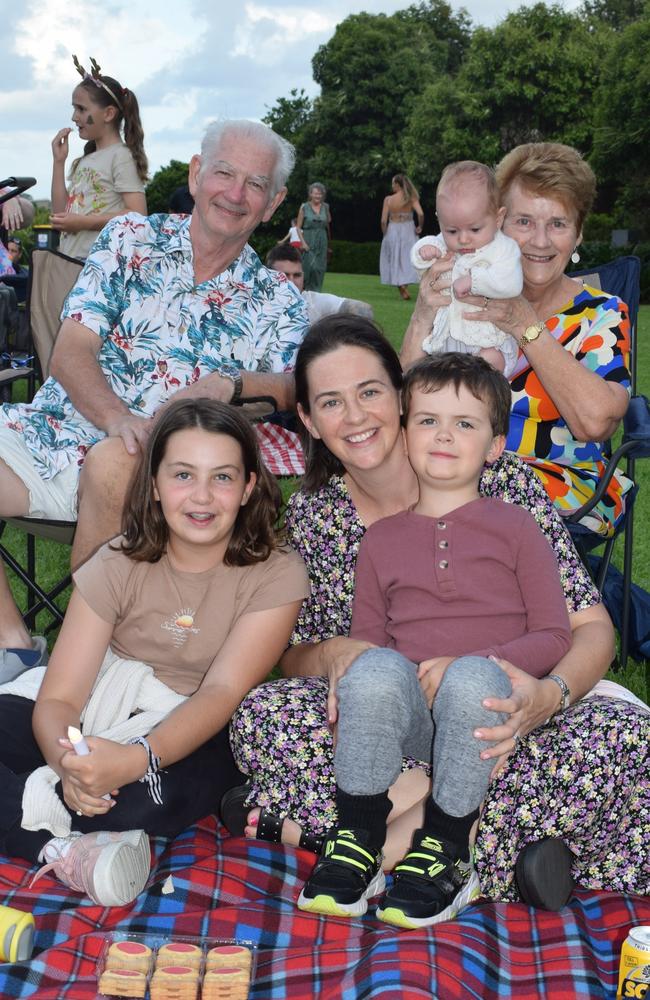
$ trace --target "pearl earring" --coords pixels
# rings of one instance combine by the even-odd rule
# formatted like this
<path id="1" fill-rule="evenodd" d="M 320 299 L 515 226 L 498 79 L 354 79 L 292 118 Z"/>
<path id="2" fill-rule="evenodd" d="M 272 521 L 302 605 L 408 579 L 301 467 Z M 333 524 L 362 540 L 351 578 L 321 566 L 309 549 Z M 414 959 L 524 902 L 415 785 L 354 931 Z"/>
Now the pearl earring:
<path id="1" fill-rule="evenodd" d="M 570 259 L 573 264 L 578 264 L 580 261 L 580 255 L 576 247 L 573 252 Z"/>

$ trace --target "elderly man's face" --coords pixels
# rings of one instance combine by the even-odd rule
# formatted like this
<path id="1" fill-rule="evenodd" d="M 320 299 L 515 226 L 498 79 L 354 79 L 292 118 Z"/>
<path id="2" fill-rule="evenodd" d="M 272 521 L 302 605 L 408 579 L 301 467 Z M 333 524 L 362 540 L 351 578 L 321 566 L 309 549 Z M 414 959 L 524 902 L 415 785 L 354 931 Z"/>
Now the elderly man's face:
<path id="1" fill-rule="evenodd" d="M 273 171 L 276 163 L 274 152 L 250 139 L 226 132 L 203 170 L 200 156 L 194 156 L 190 164 L 189 187 L 195 201 L 193 224 L 198 226 L 212 238 L 216 249 L 231 243 L 237 254 L 260 222 L 269 220 L 286 195 L 286 187 L 271 199 L 270 195 Z"/>
<path id="2" fill-rule="evenodd" d="M 302 263 L 288 260 L 277 260 L 270 266 L 275 270 L 284 273 L 288 280 L 294 284 L 302 294 L 304 287 L 304 275 Z"/>

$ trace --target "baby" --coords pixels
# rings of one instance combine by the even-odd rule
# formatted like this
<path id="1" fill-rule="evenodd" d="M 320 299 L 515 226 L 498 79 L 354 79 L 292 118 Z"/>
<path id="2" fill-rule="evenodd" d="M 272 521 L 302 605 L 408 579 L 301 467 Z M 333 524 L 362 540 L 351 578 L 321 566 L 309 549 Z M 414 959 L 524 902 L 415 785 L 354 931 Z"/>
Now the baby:
<path id="1" fill-rule="evenodd" d="M 464 314 L 481 309 L 462 300 L 470 294 L 493 298 L 510 298 L 521 294 L 523 284 L 520 251 L 516 242 L 500 232 L 506 208 L 499 208 L 498 188 L 492 169 L 476 161 L 462 161 L 447 166 L 443 172 L 436 193 L 436 210 L 441 232 L 439 236 L 422 238 L 412 247 L 411 260 L 421 277 L 428 269 L 432 261 L 448 252 L 456 254 L 451 271 L 450 306 L 438 310 L 431 333 L 423 342 L 422 349 L 427 353 L 455 351 L 480 355 L 508 377 L 515 367 L 518 351 L 515 341 L 488 321 L 466 320 Z"/>

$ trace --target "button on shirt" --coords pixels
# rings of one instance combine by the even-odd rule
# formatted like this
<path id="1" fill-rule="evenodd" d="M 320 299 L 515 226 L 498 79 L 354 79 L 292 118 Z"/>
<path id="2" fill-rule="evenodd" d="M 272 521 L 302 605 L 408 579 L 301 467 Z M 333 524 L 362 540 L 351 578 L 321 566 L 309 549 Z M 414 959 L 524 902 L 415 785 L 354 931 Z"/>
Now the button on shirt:
<path id="1" fill-rule="evenodd" d="M 141 216 L 131 213 L 112 220 L 100 233 L 75 286 L 66 299 L 61 318 L 69 317 L 89 328 L 102 339 L 97 361 L 110 387 L 135 415 L 149 417 L 177 391 L 218 370 L 282 373 L 293 371 L 296 353 L 308 326 L 305 306 L 296 288 L 277 272 L 265 268 L 248 244 L 229 267 L 212 279 L 195 285 L 189 217 L 168 215 Z M 0 408 L 0 422 L 22 433 L 42 479 L 48 479 L 74 462 L 81 466 L 88 448 L 106 435 L 78 413 L 60 383 L 49 377 L 29 405 L 6 405 Z"/>

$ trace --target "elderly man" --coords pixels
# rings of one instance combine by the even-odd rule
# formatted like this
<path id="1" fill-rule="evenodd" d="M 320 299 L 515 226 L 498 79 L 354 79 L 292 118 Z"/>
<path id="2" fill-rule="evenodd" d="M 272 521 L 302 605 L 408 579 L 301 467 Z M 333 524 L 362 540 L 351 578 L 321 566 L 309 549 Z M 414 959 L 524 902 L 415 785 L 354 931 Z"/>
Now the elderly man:
<path id="1" fill-rule="evenodd" d="M 288 281 L 294 284 L 301 294 L 307 307 L 310 325 L 324 317 L 343 311 L 361 315 L 369 319 L 373 319 L 373 310 L 369 303 L 354 299 L 344 298 L 331 294 L 304 290 L 304 274 L 301 254 L 298 249 L 286 244 L 278 244 L 269 251 L 265 260 L 266 266 L 284 274 Z"/>
<path id="2" fill-rule="evenodd" d="M 264 267 L 246 241 L 260 222 L 268 221 L 286 195 L 285 183 L 294 163 L 293 148 L 268 128 L 255 122 L 218 122 L 207 130 L 200 155 L 192 157 L 188 183 L 196 205 L 192 218 L 173 216 L 143 217 L 133 213 L 112 220 L 98 236 L 77 283 L 67 298 L 51 365 L 51 374 L 31 404 L 0 407 L 0 514 L 75 519 L 79 492 L 78 526 L 71 562 L 77 566 L 102 542 L 118 533 L 126 486 L 160 408 L 180 394 L 234 401 L 241 395 L 273 395 L 283 410 L 293 406 L 293 364 L 307 325 L 304 305 L 295 288 Z M 35 648 L 14 605 L 4 573 L 0 573 L 0 677 L 44 658 L 43 642 Z"/>

